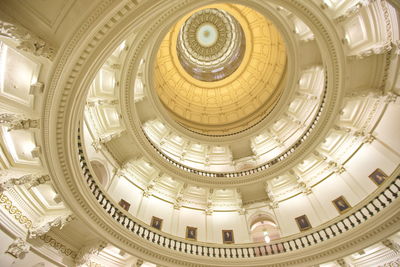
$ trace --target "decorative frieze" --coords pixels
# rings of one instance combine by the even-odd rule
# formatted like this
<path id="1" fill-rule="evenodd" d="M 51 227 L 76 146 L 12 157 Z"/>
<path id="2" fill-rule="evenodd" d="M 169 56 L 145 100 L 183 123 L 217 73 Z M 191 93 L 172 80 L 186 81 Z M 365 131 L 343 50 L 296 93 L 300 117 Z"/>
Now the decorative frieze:
<path id="1" fill-rule="evenodd" d="M 61 230 L 67 223 L 71 222 L 74 218 L 75 217 L 71 214 L 63 214 L 65 215 L 61 215 L 54 218 L 48 219 L 38 225 L 35 226 L 30 229 L 29 228 L 28 234 L 29 238 L 36 238 L 46 234 L 47 233 L 53 228 L 58 228 Z"/>
<path id="2" fill-rule="evenodd" d="M 13 178 L 9 176 L 2 179 L 3 180 L 0 184 L 0 193 L 10 189 L 11 188 L 16 185 L 20 185 L 27 184 L 29 189 L 33 187 L 35 187 L 41 184 L 45 184 L 51 180 L 49 175 L 47 174 L 27 174 L 17 178 Z"/>
<path id="3" fill-rule="evenodd" d="M 14 206 L 12 202 L 4 193 L 0 193 L 0 205 L 4 207 L 3 208 L 9 212 L 9 214 L 13 215 L 16 220 L 21 224 L 25 226 L 28 230 L 32 227 L 32 221 L 26 216 L 22 214 L 22 211 L 15 206 Z"/>
<path id="4" fill-rule="evenodd" d="M 360 12 L 361 8 L 369 5 L 371 1 L 372 0 L 360 0 L 359 2 L 349 8 L 341 15 L 335 18 L 334 21 L 336 23 L 340 23 L 351 17 Z"/>
<path id="5" fill-rule="evenodd" d="M 63 254 L 74 259 L 77 257 L 77 252 L 74 251 L 64 245 L 49 235 L 48 234 L 44 234 L 44 235 L 39 236 L 39 239 L 43 241 L 44 241 L 44 243 L 52 247 Z"/>
<path id="6" fill-rule="evenodd" d="M 15 130 L 25 130 L 33 128 L 39 128 L 40 126 L 40 120 L 38 119 L 27 119 L 20 115 L 8 113 L 2 113 L 4 114 L 0 114 L 0 125 L 6 126 L 8 129 L 8 131 Z"/>
<path id="7" fill-rule="evenodd" d="M 0 21 L 0 35 L 17 41 L 18 43 L 17 48 L 23 51 L 29 52 L 36 56 L 44 57 L 50 60 L 53 60 L 55 55 L 55 48 L 53 47 L 30 31 L 22 26 L 15 23 L 11 23 Z"/>

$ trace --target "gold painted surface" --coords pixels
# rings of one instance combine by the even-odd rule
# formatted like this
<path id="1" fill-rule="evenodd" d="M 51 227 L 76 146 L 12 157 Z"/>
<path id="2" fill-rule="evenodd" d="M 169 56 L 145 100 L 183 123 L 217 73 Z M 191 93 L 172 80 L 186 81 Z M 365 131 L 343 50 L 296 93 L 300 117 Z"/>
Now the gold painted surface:
<path id="1" fill-rule="evenodd" d="M 206 134 L 227 134 L 237 132 L 252 126 L 265 116 L 270 110 L 279 97 L 282 86 L 279 86 L 284 76 L 286 64 L 286 49 L 283 39 L 275 26 L 263 16 L 254 10 L 244 6 L 227 4 L 218 4 L 204 7 L 205 8 L 221 8 L 228 12 L 236 18 L 242 26 L 246 39 L 246 50 L 242 63 L 234 73 L 225 79 L 214 82 L 203 82 L 192 77 L 183 69 L 178 60 L 176 50 L 177 36 L 182 24 L 192 14 L 198 10 L 194 11 L 181 19 L 166 36 L 162 42 L 156 60 L 154 86 L 161 101 L 177 122 L 194 131 Z"/>

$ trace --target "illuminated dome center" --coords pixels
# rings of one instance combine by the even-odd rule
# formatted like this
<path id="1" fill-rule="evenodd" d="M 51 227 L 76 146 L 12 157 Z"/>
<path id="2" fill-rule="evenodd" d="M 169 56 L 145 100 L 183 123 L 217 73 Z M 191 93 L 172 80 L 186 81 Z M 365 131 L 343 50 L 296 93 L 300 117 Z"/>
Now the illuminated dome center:
<path id="1" fill-rule="evenodd" d="M 218 38 L 218 31 L 214 25 L 209 23 L 204 23 L 204 24 L 200 26 L 197 30 L 196 37 L 196 39 L 200 45 L 204 47 L 208 47 L 212 46 L 217 42 Z"/>
<path id="2" fill-rule="evenodd" d="M 245 36 L 239 22 L 225 10 L 213 8 L 207 8 L 196 12 L 187 19 L 182 26 L 178 35 L 177 52 L 180 63 L 187 73 L 194 78 L 202 81 L 211 82 L 221 80 L 227 77 L 237 70 L 243 59 L 245 48 Z"/>

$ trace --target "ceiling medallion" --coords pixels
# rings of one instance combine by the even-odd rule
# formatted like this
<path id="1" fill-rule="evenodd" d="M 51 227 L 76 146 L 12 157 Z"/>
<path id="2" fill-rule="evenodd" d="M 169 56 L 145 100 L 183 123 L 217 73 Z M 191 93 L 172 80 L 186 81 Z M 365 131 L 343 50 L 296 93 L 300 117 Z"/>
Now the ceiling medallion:
<path id="1" fill-rule="evenodd" d="M 197 80 L 208 82 L 212 82 L 224 79 L 233 73 L 238 68 L 242 61 L 245 50 L 245 35 L 239 22 L 231 15 L 227 12 L 221 9 L 211 8 L 206 8 L 191 15 L 182 26 L 178 36 L 177 47 L 177 52 L 180 63 L 187 73 Z"/>

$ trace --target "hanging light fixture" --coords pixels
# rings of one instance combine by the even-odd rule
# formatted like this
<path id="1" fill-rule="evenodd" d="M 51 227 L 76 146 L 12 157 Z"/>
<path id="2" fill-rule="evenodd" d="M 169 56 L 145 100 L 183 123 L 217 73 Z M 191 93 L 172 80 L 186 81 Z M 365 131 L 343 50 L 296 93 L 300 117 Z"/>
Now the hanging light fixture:
<path id="1" fill-rule="evenodd" d="M 271 240 L 269 236 L 269 234 L 265 226 L 264 225 L 264 221 L 261 222 L 261 223 L 264 227 L 263 226 L 263 231 L 264 241 L 267 243 L 269 243 Z"/>
<path id="2" fill-rule="evenodd" d="M 271 240 L 269 236 L 269 233 L 265 230 L 263 231 L 264 237 L 264 241 L 267 243 L 269 243 Z"/>

